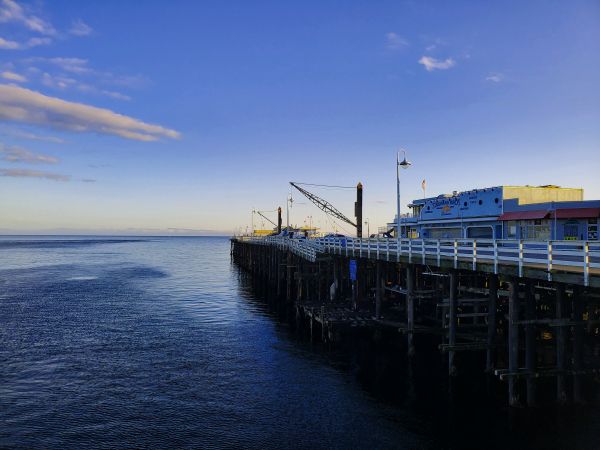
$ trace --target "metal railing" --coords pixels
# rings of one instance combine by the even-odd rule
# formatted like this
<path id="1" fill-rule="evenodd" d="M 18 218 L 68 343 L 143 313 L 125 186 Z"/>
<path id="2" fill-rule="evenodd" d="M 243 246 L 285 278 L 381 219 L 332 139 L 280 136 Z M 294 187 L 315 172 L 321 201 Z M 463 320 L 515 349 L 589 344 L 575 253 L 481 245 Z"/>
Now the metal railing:
<path id="1" fill-rule="evenodd" d="M 600 275 L 600 241 L 539 241 L 517 240 L 467 239 L 429 239 L 349 238 L 340 237 L 305 239 L 293 239 L 277 236 L 268 237 L 243 237 L 238 239 L 264 245 L 276 245 L 280 248 L 288 250 L 314 263 L 318 254 L 329 253 L 400 262 L 400 258 L 407 258 L 411 263 L 431 264 L 433 259 L 439 267 L 443 261 L 451 261 L 454 267 L 458 269 L 459 263 L 470 262 L 473 270 L 477 270 L 477 264 L 484 263 L 493 265 L 493 272 L 498 273 L 499 265 L 511 265 L 517 267 L 518 275 L 523 276 L 524 268 L 533 268 L 545 270 L 548 275 L 548 280 L 552 280 L 552 273 L 557 271 L 582 273 L 584 285 L 588 287 L 591 274 Z"/>

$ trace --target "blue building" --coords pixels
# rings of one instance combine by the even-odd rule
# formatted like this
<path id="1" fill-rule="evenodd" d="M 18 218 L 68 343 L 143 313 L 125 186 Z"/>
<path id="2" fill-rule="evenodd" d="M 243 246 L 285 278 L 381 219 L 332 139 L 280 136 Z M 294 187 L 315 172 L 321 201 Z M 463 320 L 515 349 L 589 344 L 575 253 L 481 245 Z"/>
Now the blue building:
<path id="1" fill-rule="evenodd" d="M 563 188 L 552 185 L 545 186 L 505 186 L 486 188 L 415 200 L 408 205 L 412 212 L 401 218 L 401 237 L 432 239 L 459 238 L 498 239 L 555 240 L 597 240 L 600 214 L 600 200 L 583 201 L 583 189 Z M 393 223 L 387 224 L 390 229 L 396 230 L 396 218 Z"/>

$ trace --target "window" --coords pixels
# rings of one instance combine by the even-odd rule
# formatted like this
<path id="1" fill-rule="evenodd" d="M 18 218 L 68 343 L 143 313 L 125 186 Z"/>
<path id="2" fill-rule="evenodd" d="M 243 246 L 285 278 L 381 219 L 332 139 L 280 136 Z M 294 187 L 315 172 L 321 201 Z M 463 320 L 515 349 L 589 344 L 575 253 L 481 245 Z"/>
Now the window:
<path id="1" fill-rule="evenodd" d="M 482 200 L 479 200 L 478 203 L 480 205 L 482 205 Z"/>
<path id="2" fill-rule="evenodd" d="M 414 205 L 412 208 L 413 213 L 413 217 L 420 217 L 421 209 L 422 211 L 423 207 L 422 205 Z"/>
<path id="3" fill-rule="evenodd" d="M 494 201 L 496 204 L 499 203 L 499 198 L 495 198 Z"/>
<path id="4" fill-rule="evenodd" d="M 598 224 L 596 219 L 590 219 L 588 220 L 587 231 L 587 240 L 598 240 Z"/>
<path id="5" fill-rule="evenodd" d="M 440 227 L 438 228 L 431 228 L 424 231 L 424 235 L 427 234 L 430 239 L 462 238 L 462 231 L 460 227 L 452 228 L 449 227 L 445 228 Z"/>
<path id="6" fill-rule="evenodd" d="M 568 222 L 564 224 L 564 240 L 578 240 L 579 238 L 579 224 L 576 222 Z"/>
<path id="7" fill-rule="evenodd" d="M 467 237 L 477 239 L 493 239 L 493 230 L 492 226 L 475 226 L 473 227 L 467 227 Z"/>
<path id="8" fill-rule="evenodd" d="M 550 240 L 550 228 L 549 221 L 537 219 L 533 220 L 522 221 L 522 239 L 533 240 Z"/>
<path id="9" fill-rule="evenodd" d="M 516 239 L 517 237 L 517 225 L 516 221 L 508 221 L 506 225 L 507 229 L 507 238 L 510 239 Z"/>

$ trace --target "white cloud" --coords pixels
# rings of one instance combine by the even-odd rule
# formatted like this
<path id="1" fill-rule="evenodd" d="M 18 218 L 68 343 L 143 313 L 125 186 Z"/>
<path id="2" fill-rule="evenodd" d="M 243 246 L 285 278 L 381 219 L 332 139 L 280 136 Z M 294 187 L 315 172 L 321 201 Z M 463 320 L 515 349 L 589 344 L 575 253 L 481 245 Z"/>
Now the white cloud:
<path id="1" fill-rule="evenodd" d="M 24 83 L 22 82 L 27 82 L 27 78 L 14 72 L 8 71 L 4 71 L 0 73 L 0 77 L 7 80 L 12 81 L 19 82 Z"/>
<path id="2" fill-rule="evenodd" d="M 46 72 L 42 76 L 41 81 L 45 86 L 53 88 L 58 89 L 64 90 L 70 86 L 77 84 L 77 81 L 75 79 L 61 76 L 52 76 Z"/>
<path id="3" fill-rule="evenodd" d="M 390 32 L 386 34 L 386 47 L 390 50 L 400 50 L 405 48 L 409 45 L 408 41 L 396 33 L 394 32 Z"/>
<path id="4" fill-rule="evenodd" d="M 70 57 L 54 57 L 52 58 L 36 57 L 23 59 L 22 62 L 29 64 L 38 63 L 43 63 L 56 66 L 65 71 L 77 74 L 85 74 L 90 73 L 93 71 L 88 66 L 88 60 L 80 58 Z"/>
<path id="5" fill-rule="evenodd" d="M 423 56 L 419 59 L 418 63 L 423 65 L 427 71 L 441 70 L 445 70 L 453 67 L 457 64 L 452 58 L 448 58 L 444 60 L 439 60 L 433 57 L 427 56 Z"/>
<path id="6" fill-rule="evenodd" d="M 44 164 L 55 164 L 59 162 L 57 158 L 47 155 L 32 152 L 24 148 L 13 146 L 6 146 L 0 142 L 0 158 L 6 161 L 15 163 Z"/>
<path id="7" fill-rule="evenodd" d="M 1 37 L 0 38 L 0 49 L 19 49 L 21 48 L 21 44 L 15 41 L 7 40 Z"/>
<path id="8" fill-rule="evenodd" d="M 7 23 L 11 22 L 20 24 L 30 30 L 44 35 L 51 36 L 56 34 L 56 31 L 50 23 L 32 14 L 31 14 L 13 0 L 0 0 L 0 23 Z"/>
<path id="9" fill-rule="evenodd" d="M 116 74 L 106 71 L 97 70 L 91 67 L 87 59 L 72 57 L 54 57 L 50 58 L 38 57 L 24 58 L 19 62 L 30 65 L 28 70 L 39 70 L 34 65 L 49 65 L 54 66 L 65 72 L 78 75 L 92 77 L 97 81 L 105 85 L 118 86 L 125 88 L 140 88 L 149 84 L 149 81 L 144 77 L 140 75 L 122 75 Z"/>
<path id="10" fill-rule="evenodd" d="M 47 37 L 41 37 L 43 38 L 37 37 L 33 37 L 35 38 L 30 38 L 25 44 L 24 48 L 30 48 L 42 45 L 48 45 L 52 43 L 51 39 Z"/>
<path id="11" fill-rule="evenodd" d="M 37 178 L 41 178 L 48 179 L 56 181 L 70 181 L 71 177 L 70 176 L 49 172 L 26 169 L 8 169 L 0 168 L 0 176 L 7 177 L 16 177 Z"/>
<path id="12" fill-rule="evenodd" d="M 114 91 L 102 90 L 101 93 L 102 94 L 115 99 L 120 100 L 128 101 L 131 100 L 131 97 L 121 93 Z"/>
<path id="13" fill-rule="evenodd" d="M 495 73 L 493 72 L 489 74 L 488 75 L 485 79 L 487 81 L 498 83 L 504 80 L 504 75 L 501 73 Z"/>
<path id="14" fill-rule="evenodd" d="M 119 92 L 97 88 L 89 84 L 80 82 L 74 78 L 63 76 L 53 76 L 46 72 L 44 72 L 41 77 L 41 82 L 46 86 L 55 89 L 64 90 L 72 88 L 84 93 L 101 95 L 113 98 L 112 99 L 129 101 L 132 98 Z"/>
<path id="15" fill-rule="evenodd" d="M 92 34 L 93 30 L 92 28 L 80 19 L 73 21 L 71 28 L 69 29 L 69 33 L 76 36 L 87 36 L 91 34 Z"/>
<path id="16" fill-rule="evenodd" d="M 42 45 L 48 45 L 53 41 L 49 38 L 45 37 L 36 37 L 28 39 L 27 41 L 23 43 L 15 41 L 8 40 L 0 37 L 0 49 L 11 50 L 21 50 L 31 48 Z"/>
<path id="17" fill-rule="evenodd" d="M 174 130 L 163 127 L 159 125 L 149 124 L 134 118 L 119 114 L 109 110 L 80 103 L 70 102 L 17 86 L 7 85 L 0 85 L 0 119 L 35 125 L 47 126 L 52 128 L 80 132 L 93 132 L 103 134 L 120 136 L 124 138 L 142 141 L 154 141 L 164 138 L 176 139 L 180 137 L 180 133 Z"/>
<path id="18" fill-rule="evenodd" d="M 62 144 L 66 142 L 63 139 L 53 136 L 40 135 L 26 131 L 21 130 L 10 127 L 3 127 L 0 129 L 0 133 L 17 138 L 38 141 L 49 142 L 51 143 Z"/>

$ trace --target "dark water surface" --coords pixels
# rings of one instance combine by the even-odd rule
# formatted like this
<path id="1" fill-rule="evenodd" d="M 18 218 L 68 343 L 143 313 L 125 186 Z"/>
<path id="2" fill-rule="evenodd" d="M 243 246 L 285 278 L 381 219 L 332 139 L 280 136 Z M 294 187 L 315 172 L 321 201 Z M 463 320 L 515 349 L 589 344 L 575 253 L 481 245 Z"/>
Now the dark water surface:
<path id="1" fill-rule="evenodd" d="M 590 407 L 573 411 L 541 411 L 532 418 L 529 412 L 508 413 L 505 409 L 472 398 L 448 403 L 438 379 L 425 373 L 415 375 L 417 388 L 406 389 L 402 355 L 392 364 L 373 357 L 368 349 L 351 353 L 312 347 L 266 306 L 247 277 L 231 264 L 227 238 L 28 238 L 0 237 L 0 448 L 145 448 L 149 447 L 306 448 L 600 448 L 600 424 L 598 408 Z M 371 374 L 370 363 L 380 366 L 376 376 Z"/>

